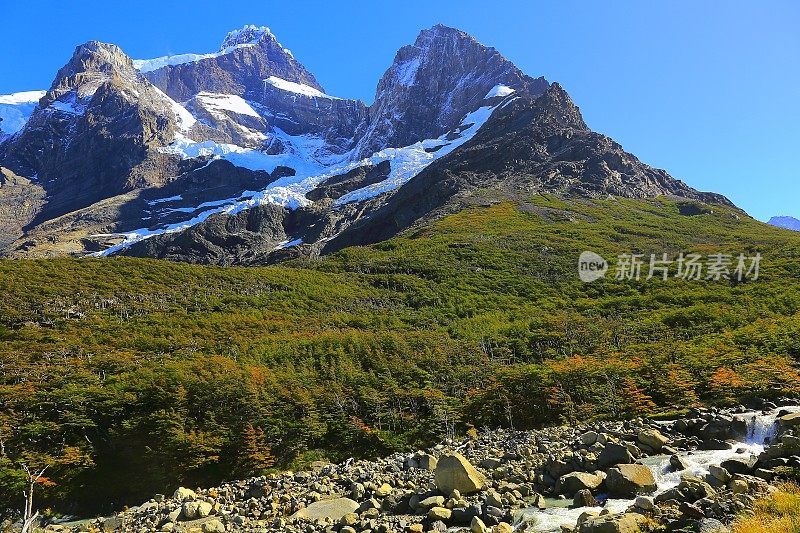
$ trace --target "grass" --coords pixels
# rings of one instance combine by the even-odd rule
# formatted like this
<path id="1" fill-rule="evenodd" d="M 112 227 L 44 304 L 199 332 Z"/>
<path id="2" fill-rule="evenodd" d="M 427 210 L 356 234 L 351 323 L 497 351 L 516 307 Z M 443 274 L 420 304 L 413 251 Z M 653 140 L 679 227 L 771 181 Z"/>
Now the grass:
<path id="1" fill-rule="evenodd" d="M 794 483 L 788 483 L 780 486 L 776 492 L 756 501 L 751 514 L 740 516 L 732 525 L 732 533 L 800 533 L 800 486 Z"/>

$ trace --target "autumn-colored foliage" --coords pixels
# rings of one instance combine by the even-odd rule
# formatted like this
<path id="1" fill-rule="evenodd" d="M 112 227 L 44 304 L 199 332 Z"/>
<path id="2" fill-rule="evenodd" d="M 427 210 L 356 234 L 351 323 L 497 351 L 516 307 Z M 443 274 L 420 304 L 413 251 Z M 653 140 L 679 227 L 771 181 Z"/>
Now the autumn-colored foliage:
<path id="1" fill-rule="evenodd" d="M 520 205 L 508 202 L 467 209 L 432 225 L 373 246 L 350 248 L 322 259 L 266 268 L 221 268 L 132 259 L 68 259 L 0 262 L 0 515 L 22 508 L 21 464 L 48 465 L 47 476 L 55 485 L 40 488 L 39 503 L 61 513 L 105 513 L 184 486 L 208 485 L 274 468 L 297 467 L 317 459 L 341 460 L 419 447 L 475 427 L 509 426 L 519 429 L 578 420 L 651 415 L 702 404 L 720 405 L 800 392 L 800 234 L 765 226 L 724 205 L 694 216 L 683 216 L 676 202 L 620 200 L 567 201 L 539 195 Z M 621 253 L 720 252 L 762 254 L 761 278 L 754 282 L 602 279 L 587 285 L 579 281 L 575 261 L 582 250 L 593 250 L 608 258 Z"/>

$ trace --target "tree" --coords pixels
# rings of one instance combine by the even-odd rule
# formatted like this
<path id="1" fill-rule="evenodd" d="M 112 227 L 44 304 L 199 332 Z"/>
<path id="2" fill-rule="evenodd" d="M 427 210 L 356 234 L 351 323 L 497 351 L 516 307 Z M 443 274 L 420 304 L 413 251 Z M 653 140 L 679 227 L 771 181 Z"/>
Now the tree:
<path id="1" fill-rule="evenodd" d="M 22 466 L 26 474 L 27 490 L 23 491 L 24 499 L 24 506 L 22 520 L 22 526 L 21 533 L 29 533 L 31 530 L 39 515 L 39 511 L 33 512 L 34 489 L 37 485 L 46 486 L 51 486 L 55 484 L 43 475 L 47 469 L 47 465 L 37 472 L 24 464 Z"/>
<path id="2" fill-rule="evenodd" d="M 248 423 L 243 431 L 239 465 L 240 472 L 246 475 L 250 475 L 271 468 L 276 464 L 276 460 L 272 452 L 271 448 L 267 443 L 265 433 L 263 429 Z"/>

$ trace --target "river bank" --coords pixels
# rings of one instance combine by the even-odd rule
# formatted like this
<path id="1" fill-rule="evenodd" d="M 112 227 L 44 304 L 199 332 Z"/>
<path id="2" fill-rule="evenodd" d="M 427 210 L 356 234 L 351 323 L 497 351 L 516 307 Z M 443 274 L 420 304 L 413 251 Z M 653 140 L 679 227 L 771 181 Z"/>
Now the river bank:
<path id="1" fill-rule="evenodd" d="M 660 527 L 670 531 L 725 531 L 736 515 L 751 507 L 755 499 L 770 492 L 774 483 L 792 468 L 800 467 L 800 438 L 793 429 L 800 421 L 799 402 L 785 398 L 779 405 L 764 403 L 757 409 L 695 409 L 671 420 L 638 419 L 554 427 L 532 431 L 494 430 L 475 433 L 462 441 L 443 443 L 430 449 L 368 461 L 348 461 L 338 465 L 318 463 L 309 471 L 284 473 L 241 480 L 206 489 L 178 488 L 171 496 L 160 495 L 119 515 L 74 526 L 50 525 L 47 530 L 76 532 L 96 529 L 108 531 L 221 533 L 225 531 L 360 532 L 388 533 L 467 530 L 475 533 L 521 531 L 627 532 Z"/>

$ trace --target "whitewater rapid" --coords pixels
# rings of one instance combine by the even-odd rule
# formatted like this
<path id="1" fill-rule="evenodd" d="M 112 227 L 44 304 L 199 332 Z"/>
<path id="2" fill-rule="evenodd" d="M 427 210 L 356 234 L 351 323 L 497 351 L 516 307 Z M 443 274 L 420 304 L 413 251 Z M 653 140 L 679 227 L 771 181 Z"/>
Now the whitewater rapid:
<path id="1" fill-rule="evenodd" d="M 800 412 L 800 406 L 781 407 L 767 412 L 750 411 L 734 414 L 738 418 L 746 420 L 748 429 L 744 440 L 733 443 L 732 448 L 725 450 L 701 450 L 678 452 L 677 455 L 686 463 L 687 469 L 675 472 L 670 463 L 670 455 L 655 455 L 644 458 L 640 462 L 648 467 L 652 472 L 658 488 L 651 496 L 655 496 L 678 485 L 682 475 L 689 474 L 702 478 L 709 472 L 709 467 L 737 457 L 745 458 L 754 455 L 758 456 L 764 449 L 764 445 L 772 440 L 776 435 L 778 412 Z M 560 531 L 562 525 L 574 527 L 581 514 L 587 511 L 599 512 L 606 508 L 613 513 L 625 512 L 632 505 L 636 499 L 607 499 L 602 506 L 570 508 L 571 500 L 560 500 L 547 498 L 548 507 L 544 509 L 532 508 L 521 509 L 515 517 L 515 531 L 542 532 Z"/>

